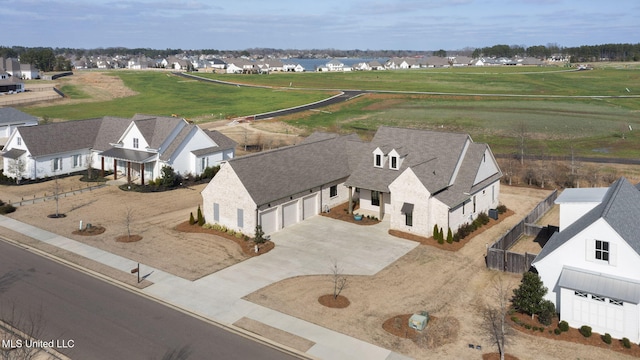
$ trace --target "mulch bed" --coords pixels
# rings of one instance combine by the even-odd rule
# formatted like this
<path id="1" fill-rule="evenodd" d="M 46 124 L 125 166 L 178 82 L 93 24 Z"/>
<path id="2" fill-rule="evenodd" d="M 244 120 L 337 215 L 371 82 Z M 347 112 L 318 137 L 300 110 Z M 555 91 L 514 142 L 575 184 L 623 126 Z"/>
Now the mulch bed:
<path id="1" fill-rule="evenodd" d="M 224 232 L 205 228 L 196 224 L 190 225 L 188 220 L 176 226 L 174 229 L 178 231 L 190 233 L 202 233 L 214 235 L 233 241 L 240 246 L 244 254 L 251 257 L 266 253 L 273 249 L 276 245 L 271 241 L 267 241 L 262 244 L 258 244 L 258 253 L 255 252 L 255 243 L 252 241 L 248 241 L 231 235 Z"/>
<path id="2" fill-rule="evenodd" d="M 327 294 L 319 297 L 318 302 L 324 306 L 331 308 L 345 308 L 350 305 L 350 301 L 345 296 L 339 295 L 335 298 L 334 298 L 333 294 Z"/>
<path id="3" fill-rule="evenodd" d="M 325 212 L 321 213 L 321 215 L 327 217 L 348 222 L 360 225 L 372 225 L 377 224 L 381 221 L 369 218 L 365 216 L 359 221 L 355 221 L 353 214 L 348 214 L 348 202 L 347 202 L 330 209 L 329 213 Z M 357 205 L 354 209 L 354 213 L 358 209 Z"/>
<path id="4" fill-rule="evenodd" d="M 432 246 L 443 250 L 454 251 L 458 251 L 466 244 L 477 235 L 478 235 L 498 224 L 508 217 L 514 214 L 513 210 L 508 210 L 504 213 L 499 215 L 498 220 L 490 219 L 489 223 L 476 230 L 456 243 L 455 241 L 450 244 L 445 241 L 443 244 L 439 244 L 433 237 L 425 237 L 397 230 L 391 230 L 387 231 L 390 235 L 413 241 L 419 242 L 420 244 Z"/>
<path id="5" fill-rule="evenodd" d="M 91 226 L 91 227 L 83 229 L 84 230 L 76 230 L 71 233 L 75 235 L 89 236 L 98 235 L 104 233 L 107 229 L 101 226 Z"/>
<path id="6" fill-rule="evenodd" d="M 414 314 L 399 314 L 388 319 L 382 324 L 382 328 L 387 332 L 395 336 L 411 340 L 419 346 L 429 349 L 434 349 L 449 344 L 456 341 L 458 336 L 460 325 L 458 320 L 454 317 L 446 316 L 441 318 L 430 315 L 427 325 L 424 330 L 418 331 L 408 326 L 409 318 Z"/>
<path id="7" fill-rule="evenodd" d="M 485 360 L 500 360 L 500 356 L 499 353 L 495 352 L 497 353 L 487 353 L 482 355 L 482 359 Z M 519 360 L 518 358 L 514 356 L 509 354 L 505 354 L 504 359 L 507 360 Z"/>
<path id="8" fill-rule="evenodd" d="M 523 333 L 534 336 L 543 337 L 555 340 L 559 340 L 588 345 L 611 350 L 636 357 L 640 357 L 640 346 L 631 342 L 631 348 L 627 349 L 622 345 L 622 341 L 617 339 L 612 339 L 612 344 L 606 344 L 602 339 L 602 335 L 594 332 L 590 337 L 586 338 L 580 333 L 578 329 L 570 327 L 568 332 L 561 332 L 558 336 L 553 332 L 558 326 L 559 319 L 555 318 L 549 326 L 545 326 L 537 321 L 537 319 L 531 319 L 531 315 L 516 313 L 509 315 L 507 320 L 513 328 Z M 519 323 L 515 323 L 512 318 L 516 318 Z M 530 329 L 526 329 L 525 325 L 529 325 Z"/>
<path id="9" fill-rule="evenodd" d="M 142 236 L 138 235 L 123 235 L 116 237 L 116 241 L 119 242 L 126 243 L 130 243 L 140 241 L 142 238 Z"/>

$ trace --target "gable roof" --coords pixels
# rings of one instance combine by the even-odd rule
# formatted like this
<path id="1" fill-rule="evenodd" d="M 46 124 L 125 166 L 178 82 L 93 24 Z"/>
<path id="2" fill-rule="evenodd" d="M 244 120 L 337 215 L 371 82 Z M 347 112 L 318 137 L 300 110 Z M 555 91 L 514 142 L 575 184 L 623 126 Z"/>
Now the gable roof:
<path id="1" fill-rule="evenodd" d="M 272 150 L 256 154 L 231 159 L 228 163 L 242 182 L 251 197 L 258 207 L 295 194 L 315 189 L 325 184 L 345 178 L 351 173 L 350 165 L 353 160 L 354 153 L 361 142 L 355 134 L 342 136 L 330 137 Z"/>
<path id="2" fill-rule="evenodd" d="M 38 118 L 18 110 L 14 108 L 9 107 L 0 108 L 0 125 L 5 124 L 28 123 L 33 122 L 38 123 Z"/>
<path id="3" fill-rule="evenodd" d="M 75 150 L 92 148 L 101 124 L 102 118 L 46 124 L 36 126 L 20 127 L 18 130 L 31 155 L 35 157 L 66 152 Z"/>
<path id="4" fill-rule="evenodd" d="M 467 144 L 472 139 L 466 134 L 441 132 L 381 126 L 370 143 L 368 155 L 372 161 L 362 161 L 347 180 L 346 185 L 384 192 L 390 192 L 388 187 L 406 168 L 411 168 L 420 179 L 425 187 L 432 193 L 442 190 L 448 186 L 460 158 L 464 154 L 464 150 Z M 393 170 L 385 166 L 381 168 L 373 167 L 373 159 L 370 154 L 377 148 L 382 149 L 385 154 L 394 149 L 406 155 L 399 170 Z"/>
<path id="5" fill-rule="evenodd" d="M 533 265 L 573 238 L 579 233 L 598 220 L 603 219 L 633 248 L 636 253 L 640 254 L 640 232 L 637 231 L 637 222 L 640 215 L 640 191 L 626 180 L 623 176 L 610 186 L 601 203 L 595 207 L 562 231 L 554 234 L 549 240 L 534 260 Z"/>
<path id="6" fill-rule="evenodd" d="M 184 119 L 175 117 L 160 117 L 151 115 L 137 114 L 131 119 L 140 132 L 146 141 L 151 149 L 158 149 L 180 123 L 185 121 Z"/>

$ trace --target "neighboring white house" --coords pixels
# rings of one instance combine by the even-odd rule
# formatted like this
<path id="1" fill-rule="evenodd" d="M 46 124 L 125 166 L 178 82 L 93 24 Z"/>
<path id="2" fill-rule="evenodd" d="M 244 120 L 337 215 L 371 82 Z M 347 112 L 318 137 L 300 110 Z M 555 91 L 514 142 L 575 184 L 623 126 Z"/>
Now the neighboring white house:
<path id="1" fill-rule="evenodd" d="M 166 165 L 171 166 L 176 173 L 198 175 L 207 167 L 215 166 L 234 157 L 235 142 L 218 132 L 205 131 L 183 119 L 145 115 L 137 115 L 130 119 L 110 117 L 48 124 L 14 129 L 2 154 L 4 158 L 4 172 L 7 176 L 33 179 L 72 173 L 85 170 L 90 162 L 94 169 L 115 171 L 115 176 L 126 176 L 128 180 L 144 184 L 145 180 L 158 178 L 162 167 Z"/>
<path id="2" fill-rule="evenodd" d="M 379 217 L 390 216 L 390 228 L 425 236 L 431 236 L 435 224 L 446 229 L 450 226 L 454 232 L 461 224 L 472 221 L 478 214 L 498 205 L 500 170 L 487 144 L 474 144 L 469 135 L 387 127 L 380 127 L 370 143 L 361 141 L 356 135 L 340 136 L 333 134 L 315 133 L 298 145 L 233 159 L 226 163 L 203 191 L 203 213 L 207 222 L 221 224 L 247 234 L 253 234 L 256 224 L 261 225 L 265 233 L 269 234 L 346 202 L 352 204 L 359 199 L 360 209 L 375 212 Z"/>
<path id="3" fill-rule="evenodd" d="M 602 334 L 608 333 L 618 339 L 625 337 L 636 343 L 640 342 L 640 260 L 640 229 L 637 222 L 640 217 L 640 191 L 624 178 L 620 178 L 604 192 L 590 189 L 575 189 L 566 196 L 560 196 L 556 201 L 560 203 L 561 231 L 552 236 L 532 263 L 548 290 L 546 298 L 554 303 L 561 319 L 567 321 L 571 327 L 591 326 L 594 332 Z M 581 198 L 584 204 L 580 207 Z"/>
<path id="4" fill-rule="evenodd" d="M 9 107 L 0 108 L 0 148 L 4 145 L 14 129 L 20 126 L 31 126 L 38 125 L 38 118 L 13 108 Z"/>

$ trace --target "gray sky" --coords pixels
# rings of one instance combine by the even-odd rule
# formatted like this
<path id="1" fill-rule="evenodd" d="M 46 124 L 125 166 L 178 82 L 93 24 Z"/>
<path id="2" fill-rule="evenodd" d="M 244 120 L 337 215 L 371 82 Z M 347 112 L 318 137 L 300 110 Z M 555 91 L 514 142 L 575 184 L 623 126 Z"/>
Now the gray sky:
<path id="1" fill-rule="evenodd" d="M 373 0 L 229 0 L 225 1 L 189 0 L 185 2 L 164 0 L 114 0 L 0 0 L 0 45 L 5 46 L 93 48 L 102 47 L 208 49 L 239 50 L 256 47 L 291 49 L 434 50 L 451 50 L 500 44 L 532 46 L 553 43 L 565 47 L 611 43 L 639 43 L 640 0 L 389 0 L 385 1 Z"/>

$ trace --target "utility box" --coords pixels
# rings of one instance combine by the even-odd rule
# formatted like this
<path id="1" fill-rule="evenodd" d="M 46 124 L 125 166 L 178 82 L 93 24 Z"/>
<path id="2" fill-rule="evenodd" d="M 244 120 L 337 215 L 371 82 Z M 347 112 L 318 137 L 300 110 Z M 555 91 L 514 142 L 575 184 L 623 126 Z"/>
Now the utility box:
<path id="1" fill-rule="evenodd" d="M 491 219 L 498 220 L 498 210 L 496 209 L 489 209 L 488 214 L 488 215 Z"/>
<path id="2" fill-rule="evenodd" d="M 408 325 L 409 327 L 419 331 L 422 331 L 427 325 L 429 317 L 428 312 L 424 311 L 419 314 L 414 314 L 409 318 Z"/>

